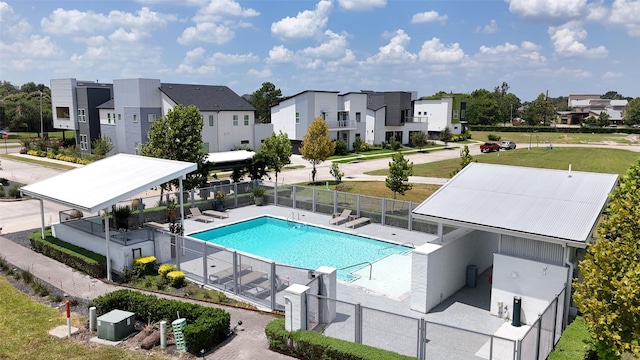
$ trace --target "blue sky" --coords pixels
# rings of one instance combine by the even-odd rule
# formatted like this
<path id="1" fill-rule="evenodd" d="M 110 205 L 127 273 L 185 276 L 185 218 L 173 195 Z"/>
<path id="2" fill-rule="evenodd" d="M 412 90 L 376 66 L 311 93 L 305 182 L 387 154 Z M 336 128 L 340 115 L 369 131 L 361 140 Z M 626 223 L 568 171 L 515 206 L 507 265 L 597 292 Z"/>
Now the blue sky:
<path id="1" fill-rule="evenodd" d="M 523 102 L 549 90 L 549 96 L 566 96 L 572 93 L 603 93 L 614 90 L 631 97 L 640 97 L 640 0 L 593 1 L 589 0 L 412 0 L 263 0 L 249 1 L 227 0 L 158 0 L 116 1 L 110 0 L 0 1 L 0 79 L 19 85 L 29 81 L 48 84 L 51 78 L 73 78 L 106 82 L 121 78 L 158 78 L 165 82 L 226 85 L 239 94 L 252 93 L 267 81 L 274 83 L 287 96 L 308 89 L 346 92 L 364 90 L 389 91 L 395 90 L 418 91 L 419 97 L 440 91 L 468 93 L 479 88 L 491 90 L 505 81 Z"/>

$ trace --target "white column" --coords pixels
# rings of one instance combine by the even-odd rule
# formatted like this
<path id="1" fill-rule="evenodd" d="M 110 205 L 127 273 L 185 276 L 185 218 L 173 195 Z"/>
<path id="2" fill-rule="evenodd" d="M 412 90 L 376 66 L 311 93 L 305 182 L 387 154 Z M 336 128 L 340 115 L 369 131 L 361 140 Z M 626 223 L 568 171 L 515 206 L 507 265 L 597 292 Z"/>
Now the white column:
<path id="1" fill-rule="evenodd" d="M 322 276 L 320 289 L 320 295 L 333 300 L 323 299 L 319 299 L 319 305 L 320 323 L 332 323 L 336 316 L 336 300 L 335 302 L 337 291 L 337 270 L 331 267 L 321 266 L 315 272 L 316 276 Z"/>
<path id="2" fill-rule="evenodd" d="M 307 330 L 307 320 L 306 297 L 309 287 L 299 284 L 294 284 L 285 289 L 284 297 L 285 301 L 285 329 L 290 332 L 300 330 Z"/>

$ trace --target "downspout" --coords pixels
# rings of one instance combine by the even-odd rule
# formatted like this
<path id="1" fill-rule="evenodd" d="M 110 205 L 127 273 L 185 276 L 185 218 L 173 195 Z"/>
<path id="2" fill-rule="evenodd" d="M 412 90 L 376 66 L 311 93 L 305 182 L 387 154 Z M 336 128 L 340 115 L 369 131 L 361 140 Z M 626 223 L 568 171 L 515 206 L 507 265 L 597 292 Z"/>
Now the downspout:
<path id="1" fill-rule="evenodd" d="M 111 282 L 111 268 L 110 251 L 109 244 L 110 246 L 109 221 L 109 212 L 108 207 L 104 209 L 105 219 L 105 229 L 106 247 L 106 251 L 107 273 L 107 280 Z"/>
<path id="2" fill-rule="evenodd" d="M 574 265 L 570 260 L 569 256 L 570 256 L 569 248 L 565 242 L 563 245 L 565 256 L 565 263 L 569 268 L 568 278 L 566 287 L 565 292 L 565 302 L 563 318 L 563 330 L 568 324 L 568 319 L 571 296 L 572 284 L 573 279 Z"/>

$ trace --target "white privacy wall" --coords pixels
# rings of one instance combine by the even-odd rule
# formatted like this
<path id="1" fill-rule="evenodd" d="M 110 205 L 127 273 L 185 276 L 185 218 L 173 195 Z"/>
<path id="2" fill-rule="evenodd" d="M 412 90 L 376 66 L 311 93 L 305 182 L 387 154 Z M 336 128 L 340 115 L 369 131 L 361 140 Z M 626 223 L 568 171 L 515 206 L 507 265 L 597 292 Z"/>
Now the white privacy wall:
<path id="1" fill-rule="evenodd" d="M 520 258 L 499 254 L 494 254 L 493 267 L 493 282 L 491 296 L 491 314 L 498 316 L 498 302 L 502 301 L 508 308 L 508 317 L 513 319 L 513 296 L 520 296 L 522 300 L 521 323 L 531 325 L 557 295 L 564 289 L 568 276 L 568 267 L 553 265 L 541 262 Z"/>
<path id="2" fill-rule="evenodd" d="M 411 302 L 411 309 L 425 313 L 466 285 L 466 271 L 468 265 L 478 265 L 478 276 L 492 265 L 493 254 L 497 249 L 498 235 L 482 231 L 474 231 L 466 229 L 458 229 L 446 235 L 443 245 L 436 242 L 427 244 L 414 249 L 412 256 Z"/>

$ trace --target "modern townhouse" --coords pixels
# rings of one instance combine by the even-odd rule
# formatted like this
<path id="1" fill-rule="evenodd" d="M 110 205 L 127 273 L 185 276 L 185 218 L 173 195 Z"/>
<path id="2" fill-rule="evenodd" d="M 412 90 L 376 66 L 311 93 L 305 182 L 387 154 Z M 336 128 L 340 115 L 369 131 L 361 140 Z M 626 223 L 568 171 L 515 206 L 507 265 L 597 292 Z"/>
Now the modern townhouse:
<path id="1" fill-rule="evenodd" d="M 599 94 L 571 94 L 568 98 L 568 106 L 572 109 L 569 111 L 558 112 L 559 123 L 569 125 L 580 125 L 589 117 L 599 117 L 602 112 L 609 116 L 609 121 L 614 125 L 622 125 L 622 112 L 628 103 L 627 100 L 602 99 Z"/>

